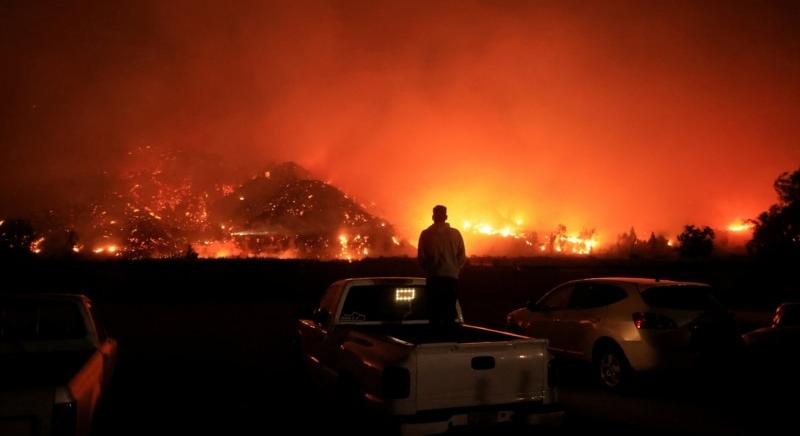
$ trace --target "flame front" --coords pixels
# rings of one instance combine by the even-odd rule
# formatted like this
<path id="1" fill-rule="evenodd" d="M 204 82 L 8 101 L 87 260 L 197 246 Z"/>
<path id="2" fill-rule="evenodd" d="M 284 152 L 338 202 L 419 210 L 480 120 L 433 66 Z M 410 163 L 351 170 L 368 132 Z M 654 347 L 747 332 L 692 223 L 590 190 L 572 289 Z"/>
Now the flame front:
<path id="1" fill-rule="evenodd" d="M 578 234 L 567 234 L 565 226 L 560 226 L 556 231 L 545 235 L 544 242 L 540 243 L 539 236 L 536 232 L 521 228 L 523 220 L 518 218 L 510 222 L 497 225 L 485 220 L 464 220 L 462 229 L 468 252 L 483 254 L 487 245 L 504 240 L 512 240 L 518 243 L 519 248 L 515 249 L 506 245 L 504 249 L 520 255 L 532 255 L 544 253 L 579 255 L 589 255 L 595 252 L 599 245 L 597 237 L 594 231 L 585 231 Z M 470 246 L 474 247 L 471 251 Z"/>

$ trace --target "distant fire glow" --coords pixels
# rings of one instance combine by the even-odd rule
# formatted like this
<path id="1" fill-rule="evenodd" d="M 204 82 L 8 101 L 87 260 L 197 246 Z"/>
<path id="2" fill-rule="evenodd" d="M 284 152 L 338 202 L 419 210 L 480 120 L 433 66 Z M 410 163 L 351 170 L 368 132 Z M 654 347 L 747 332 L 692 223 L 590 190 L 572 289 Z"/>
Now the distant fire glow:
<path id="1" fill-rule="evenodd" d="M 797 72 L 797 2 L 513 1 L 404 2 L 336 1 L 297 2 L 249 1 L 235 3 L 139 0 L 135 2 L 82 2 L 79 9 L 63 2 L 3 1 L 3 97 L 0 113 L 4 128 L 0 164 L 0 212 L 6 229 L 18 219 L 30 220 L 34 231 L 23 239 L 26 257 L 32 241 L 45 237 L 33 250 L 40 257 L 60 256 L 82 243 L 78 257 L 139 259 L 214 258 L 290 258 L 353 261 L 367 257 L 413 256 L 420 232 L 430 224 L 432 206 L 447 205 L 451 224 L 462 232 L 469 256 L 584 256 L 615 252 L 624 257 L 643 251 L 671 257 L 684 225 L 715 226 L 717 247 L 743 245 L 754 228 L 730 218 L 755 218 L 776 201 L 771 182 L 800 162 L 800 124 L 796 120 L 800 76 Z"/>
<path id="2" fill-rule="evenodd" d="M 740 233 L 752 231 L 755 225 L 751 222 L 747 222 L 740 220 L 730 224 L 727 228 L 730 231 L 736 233 Z"/>

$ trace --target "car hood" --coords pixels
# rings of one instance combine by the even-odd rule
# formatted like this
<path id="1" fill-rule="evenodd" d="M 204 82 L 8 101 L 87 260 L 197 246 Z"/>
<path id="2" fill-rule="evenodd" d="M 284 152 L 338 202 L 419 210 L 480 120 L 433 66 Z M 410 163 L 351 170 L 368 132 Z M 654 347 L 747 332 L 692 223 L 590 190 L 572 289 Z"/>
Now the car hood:
<path id="1" fill-rule="evenodd" d="M 83 349 L 72 351 L 4 353 L 0 355 L 0 390 L 4 390 L 50 386 L 57 386 L 66 384 L 78 373 L 95 351 L 91 349 Z"/>

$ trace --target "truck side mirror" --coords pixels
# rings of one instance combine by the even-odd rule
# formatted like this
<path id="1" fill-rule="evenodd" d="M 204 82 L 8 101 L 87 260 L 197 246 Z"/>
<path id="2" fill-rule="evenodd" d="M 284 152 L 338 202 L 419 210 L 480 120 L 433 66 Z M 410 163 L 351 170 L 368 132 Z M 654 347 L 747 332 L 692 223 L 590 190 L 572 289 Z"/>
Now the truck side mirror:
<path id="1" fill-rule="evenodd" d="M 317 324 L 321 326 L 326 325 L 330 321 L 331 317 L 330 313 L 326 309 L 317 308 L 314 312 L 312 316 L 313 321 Z"/>
<path id="2" fill-rule="evenodd" d="M 776 311 L 772 323 L 774 328 L 783 327 L 793 327 L 800 326 L 800 305 L 795 303 L 789 304 L 784 302 Z"/>
<path id="3" fill-rule="evenodd" d="M 315 305 L 307 303 L 301 304 L 297 307 L 295 314 L 296 318 L 303 319 L 313 319 L 315 313 L 317 308 Z"/>

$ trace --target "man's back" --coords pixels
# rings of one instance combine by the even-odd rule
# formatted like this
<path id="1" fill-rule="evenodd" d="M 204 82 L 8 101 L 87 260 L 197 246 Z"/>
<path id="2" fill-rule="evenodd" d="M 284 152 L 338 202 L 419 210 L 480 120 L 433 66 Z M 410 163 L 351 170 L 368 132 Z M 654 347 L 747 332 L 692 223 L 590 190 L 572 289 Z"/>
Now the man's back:
<path id="1" fill-rule="evenodd" d="M 463 238 L 458 230 L 450 227 L 446 222 L 435 222 L 421 233 L 418 245 L 418 256 L 420 264 L 430 276 L 437 276 L 458 278 L 460 270 L 466 260 Z"/>

